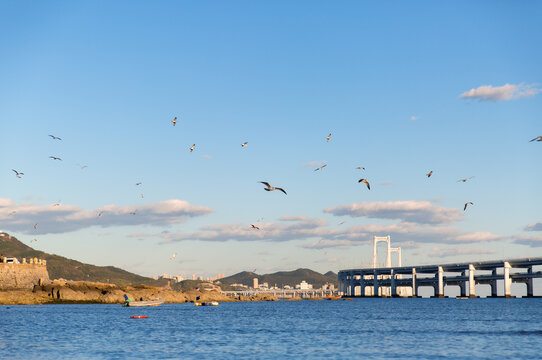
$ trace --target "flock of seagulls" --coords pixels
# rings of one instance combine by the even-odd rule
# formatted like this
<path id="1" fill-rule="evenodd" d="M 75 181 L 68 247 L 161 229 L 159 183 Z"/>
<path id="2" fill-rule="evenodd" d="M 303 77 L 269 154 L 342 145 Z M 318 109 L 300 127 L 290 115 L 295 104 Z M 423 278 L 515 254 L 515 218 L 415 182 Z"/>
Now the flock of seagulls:
<path id="1" fill-rule="evenodd" d="M 280 191 L 287 195 L 287 193 L 283 188 L 270 185 L 267 181 L 260 181 L 261 184 L 265 185 L 264 190 L 269 192 L 276 190 Z M 360 178 L 357 183 L 364 183 L 369 191 L 370 189 L 370 184 L 368 180 L 364 178 Z M 16 177 L 20 179 L 24 174 L 23 172 L 15 169 L 12 169 Z M 542 142 L 542 136 L 537 136 L 528 142 Z M 460 179 L 456 182 L 462 182 L 464 183 L 474 178 L 474 176 Z M 51 134 L 47 135 L 53 140 L 62 140 L 60 137 Z M 58 161 L 62 161 L 61 157 L 53 156 L 49 156 L 50 159 Z M 463 210 L 465 211 L 469 205 L 475 205 L 470 201 L 466 203 L 465 202 Z M 329 133 L 325 138 L 326 142 L 329 142 L 333 133 Z M 252 224 L 250 224 L 251 229 L 260 230 L 259 226 Z M 328 165 L 324 164 L 313 171 L 320 171 Z M 196 144 L 194 143 L 189 149 L 191 153 L 195 150 Z M 173 126 L 175 127 L 177 123 L 177 117 L 174 117 L 172 121 Z M 81 170 L 87 168 L 87 165 L 83 165 L 77 164 Z M 425 175 L 429 178 L 434 174 L 432 170 Z M 174 260 L 178 253 L 175 253 L 170 256 L 170 260 Z M 8 212 L 8 216 L 13 216 L 16 212 L 15 210 Z M 100 218 L 105 211 L 99 211 L 96 216 Z M 248 142 L 241 143 L 241 147 L 244 148 L 248 146 Z M 357 166 L 356 170 L 365 170 L 365 167 Z M 136 215 L 138 209 L 128 213 L 132 215 Z M 61 202 L 59 201 L 51 206 L 57 206 L 61 206 Z M 35 223 L 33 228 L 37 230 L 39 224 Z M 138 186 L 142 184 L 142 182 L 138 182 L 134 185 Z M 345 221 L 339 222 L 339 226 L 345 223 Z M 263 218 L 259 218 L 257 222 L 263 221 Z M 38 240 L 34 238 L 30 242 L 35 242 Z M 145 198 L 143 194 L 140 194 L 141 198 Z"/>

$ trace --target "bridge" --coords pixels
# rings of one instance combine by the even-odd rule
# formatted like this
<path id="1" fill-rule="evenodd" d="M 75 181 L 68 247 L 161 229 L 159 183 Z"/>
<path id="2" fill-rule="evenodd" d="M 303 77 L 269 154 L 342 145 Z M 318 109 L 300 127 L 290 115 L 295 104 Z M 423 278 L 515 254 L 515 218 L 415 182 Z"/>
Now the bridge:
<path id="1" fill-rule="evenodd" d="M 504 288 L 503 297 L 511 297 L 511 283 L 526 283 L 526 297 L 535 297 L 533 282 L 534 278 L 542 278 L 542 271 L 533 271 L 533 267 L 542 265 L 542 257 L 505 260 L 485 261 L 436 265 L 386 267 L 342 270 L 338 272 L 339 291 L 342 295 L 352 297 L 418 297 L 420 287 L 432 287 L 434 291 L 434 297 L 444 297 L 444 290 L 446 286 L 459 286 L 461 297 L 476 297 L 475 286 L 479 284 L 488 284 L 491 288 L 491 297 L 497 297 L 497 282 L 502 283 Z"/>
<path id="2" fill-rule="evenodd" d="M 334 296 L 338 294 L 338 290 L 336 289 L 292 289 L 247 289 L 245 290 L 225 291 L 221 291 L 221 293 L 230 296 L 234 297 L 242 295 L 243 296 L 251 296 L 261 294 L 269 294 L 274 296 L 278 298 L 294 298 L 292 297 L 310 298 L 325 297 L 328 295 Z"/>

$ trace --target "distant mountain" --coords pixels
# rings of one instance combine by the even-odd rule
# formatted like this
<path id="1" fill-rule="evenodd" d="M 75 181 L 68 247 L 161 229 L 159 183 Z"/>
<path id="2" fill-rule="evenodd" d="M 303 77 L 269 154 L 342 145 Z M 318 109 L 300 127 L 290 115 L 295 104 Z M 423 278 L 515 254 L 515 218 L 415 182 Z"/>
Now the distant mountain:
<path id="1" fill-rule="evenodd" d="M 47 270 L 51 279 L 57 279 L 62 278 L 68 280 L 101 282 L 115 284 L 122 286 L 127 285 L 140 285 L 163 286 L 168 282 L 165 280 L 156 280 L 131 273 L 122 269 L 111 266 L 102 267 L 86 264 L 57 255 L 51 254 L 36 250 L 24 244 L 14 237 L 0 231 L 0 254 L 8 257 L 25 258 L 34 258 L 45 259 L 47 262 Z"/>
<path id="2" fill-rule="evenodd" d="M 295 286 L 304 280 L 315 288 L 319 288 L 326 283 L 330 283 L 337 286 L 338 282 L 337 274 L 330 271 L 325 274 L 321 274 L 312 270 L 301 268 L 293 271 L 283 271 L 270 274 L 260 275 L 253 272 L 248 272 L 244 271 L 234 275 L 220 279 L 221 283 L 230 285 L 233 284 L 242 284 L 251 287 L 253 286 L 253 279 L 258 278 L 259 285 L 266 282 L 271 286 L 277 285 L 277 286 L 282 287 L 285 285 Z"/>

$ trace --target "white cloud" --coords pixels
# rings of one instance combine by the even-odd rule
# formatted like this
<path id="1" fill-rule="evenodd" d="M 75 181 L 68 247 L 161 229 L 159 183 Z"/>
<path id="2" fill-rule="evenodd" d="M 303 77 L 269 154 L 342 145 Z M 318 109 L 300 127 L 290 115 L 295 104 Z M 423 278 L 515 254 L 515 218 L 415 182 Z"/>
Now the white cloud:
<path id="1" fill-rule="evenodd" d="M 536 222 L 538 223 L 534 223 L 527 225 L 524 229 L 524 230 L 529 231 L 542 231 L 542 222 Z"/>
<path id="2" fill-rule="evenodd" d="M 454 222 L 462 219 L 464 215 L 459 209 L 436 206 L 427 201 L 414 201 L 409 201 L 370 202 L 353 203 L 348 205 L 343 205 L 324 209 L 324 212 L 339 216 L 363 217 L 383 219 L 399 219 L 406 222 L 413 222 L 423 224 L 444 224 Z"/>
<path id="3" fill-rule="evenodd" d="M 313 167 L 322 165 L 326 163 L 326 161 L 313 161 L 299 165 L 302 167 Z"/>
<path id="4" fill-rule="evenodd" d="M 527 245 L 531 247 L 542 247 L 542 235 L 530 236 L 529 236 L 518 235 L 513 237 L 514 241 L 513 240 L 514 243 L 523 245 Z"/>
<path id="5" fill-rule="evenodd" d="M 202 155 L 201 158 L 208 159 L 212 159 L 212 156 L 205 154 L 206 155 Z"/>
<path id="6" fill-rule="evenodd" d="M 476 99 L 480 101 L 499 101 L 515 99 L 523 97 L 531 97 L 538 93 L 541 89 L 536 88 L 533 83 L 529 85 L 521 84 L 516 85 L 512 84 L 507 84 L 498 87 L 494 87 L 491 85 L 487 85 L 481 86 L 475 89 L 474 88 L 460 95 L 459 97 L 465 99 Z"/>
<path id="7" fill-rule="evenodd" d="M 481 249 L 457 248 L 448 248 L 432 247 L 432 253 L 438 257 L 450 257 L 454 256 L 477 255 L 487 255 L 494 254 L 497 252 L 492 249 Z"/>
<path id="8" fill-rule="evenodd" d="M 173 199 L 136 206 L 124 206 L 108 205 L 92 210 L 86 210 L 70 204 L 64 204 L 60 206 L 46 205 L 39 205 L 31 203 L 16 204 L 8 199 L 0 199 L 0 225 L 4 230 L 21 232 L 27 234 L 65 233 L 92 226 L 108 227 L 113 226 L 136 225 L 166 225 L 184 222 L 188 218 L 206 215 L 214 211 L 211 208 L 193 205 L 183 200 Z M 33 224 L 38 224 L 35 229 Z"/>

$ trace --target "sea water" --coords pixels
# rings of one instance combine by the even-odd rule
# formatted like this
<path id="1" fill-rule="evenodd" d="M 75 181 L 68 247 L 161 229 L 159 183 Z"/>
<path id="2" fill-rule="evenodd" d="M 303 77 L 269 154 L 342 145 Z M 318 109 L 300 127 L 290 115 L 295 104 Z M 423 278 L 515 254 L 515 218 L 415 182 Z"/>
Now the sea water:
<path id="1" fill-rule="evenodd" d="M 299 301 L 222 303 L 218 306 L 196 307 L 192 304 L 164 304 L 158 307 L 138 308 L 127 308 L 120 305 L 76 305 L 0 306 L 0 353 L 2 357 L 14 359 L 282 359 L 333 359 L 344 358 L 369 359 L 542 359 L 542 299 L 360 299 L 349 301 Z M 147 319 L 132 319 L 131 315 L 146 315 Z"/>

